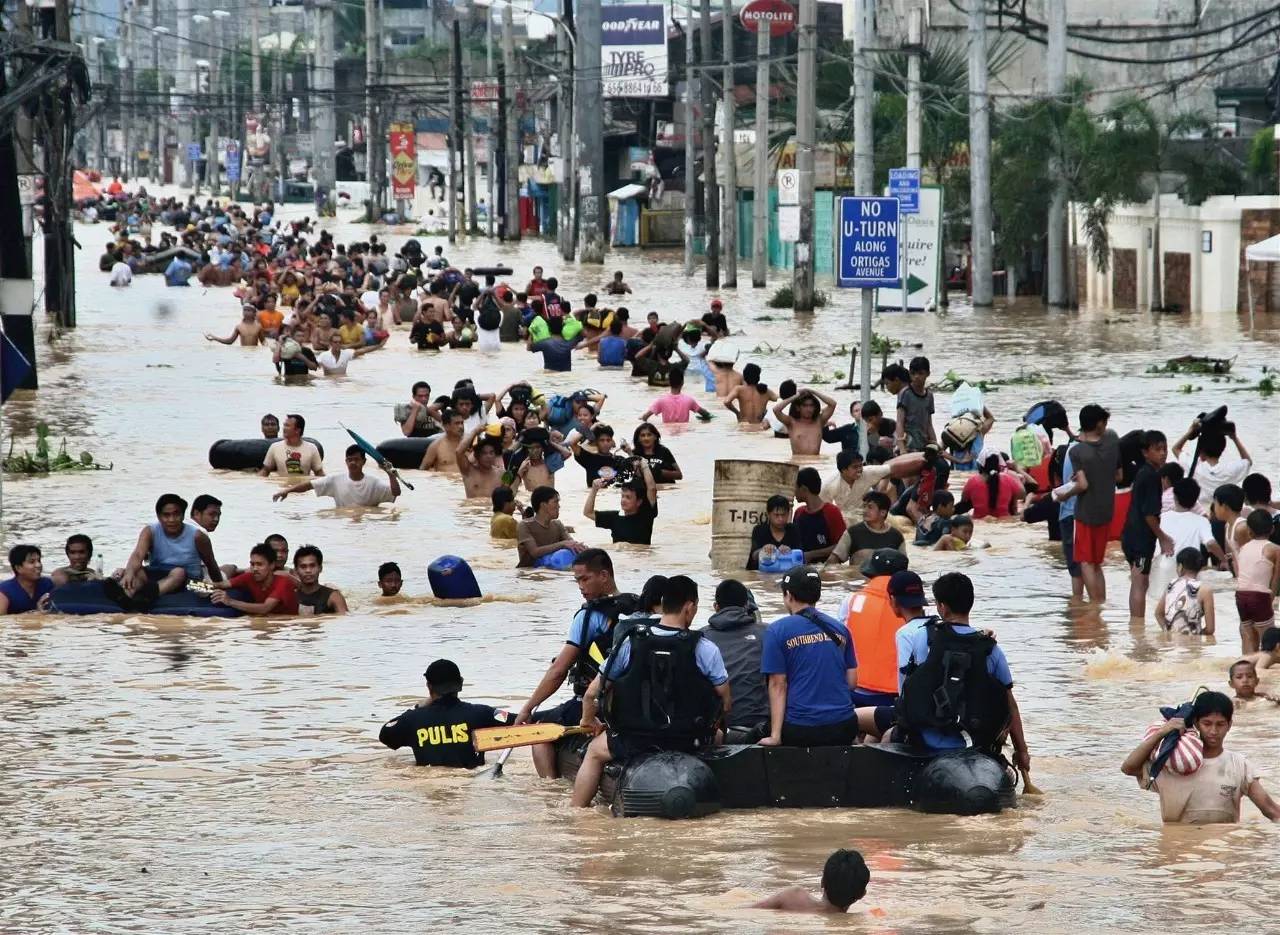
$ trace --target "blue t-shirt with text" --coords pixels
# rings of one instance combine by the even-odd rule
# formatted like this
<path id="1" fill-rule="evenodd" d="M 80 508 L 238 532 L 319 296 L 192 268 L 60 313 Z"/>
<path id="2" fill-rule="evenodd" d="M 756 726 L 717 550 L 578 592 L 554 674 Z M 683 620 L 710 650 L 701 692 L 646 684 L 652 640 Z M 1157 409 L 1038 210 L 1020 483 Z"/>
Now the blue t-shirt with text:
<path id="1" fill-rule="evenodd" d="M 843 646 L 839 645 L 819 626 L 805 616 L 789 615 L 770 624 L 764 634 L 760 671 L 766 675 L 781 674 L 788 678 L 785 722 L 797 726 L 821 726 L 841 723 L 855 716 L 846 671 L 857 667 L 856 656 L 847 630 L 832 617 L 815 611 L 816 615 L 833 631 L 843 639 Z"/>

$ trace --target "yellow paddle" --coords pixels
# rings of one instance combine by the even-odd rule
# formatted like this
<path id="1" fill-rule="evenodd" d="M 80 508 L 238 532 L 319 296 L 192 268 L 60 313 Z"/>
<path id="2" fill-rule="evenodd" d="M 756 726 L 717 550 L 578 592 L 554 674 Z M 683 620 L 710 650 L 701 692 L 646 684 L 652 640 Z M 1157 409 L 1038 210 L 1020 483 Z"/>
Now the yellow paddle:
<path id="1" fill-rule="evenodd" d="M 1042 790 L 1033 784 L 1029 775 L 1029 770 L 1024 769 L 1020 770 L 1023 780 L 1023 795 L 1040 796 L 1044 794 Z"/>
<path id="2" fill-rule="evenodd" d="M 477 752 L 483 752 L 556 741 L 565 736 L 588 733 L 588 729 L 580 727 L 566 727 L 562 725 L 550 723 L 533 723 L 516 726 L 505 726 L 489 728 L 478 728 L 472 732 L 473 745 Z"/>

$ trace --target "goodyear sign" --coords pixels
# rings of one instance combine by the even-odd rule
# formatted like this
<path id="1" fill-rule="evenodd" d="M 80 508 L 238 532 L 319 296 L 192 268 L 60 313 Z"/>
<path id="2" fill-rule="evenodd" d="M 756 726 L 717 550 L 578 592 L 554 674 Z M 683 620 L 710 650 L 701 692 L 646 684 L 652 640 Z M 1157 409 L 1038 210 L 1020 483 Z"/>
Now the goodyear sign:
<path id="1" fill-rule="evenodd" d="M 669 95 L 666 8 L 663 4 L 624 4 L 603 7 L 601 11 L 603 91 L 605 98 L 665 97 Z"/>

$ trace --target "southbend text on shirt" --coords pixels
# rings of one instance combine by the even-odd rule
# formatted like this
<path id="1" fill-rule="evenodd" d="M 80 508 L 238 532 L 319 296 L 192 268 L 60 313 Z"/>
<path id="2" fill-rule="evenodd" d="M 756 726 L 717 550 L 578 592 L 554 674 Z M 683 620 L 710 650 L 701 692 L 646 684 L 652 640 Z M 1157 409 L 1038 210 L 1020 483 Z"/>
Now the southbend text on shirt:
<path id="1" fill-rule="evenodd" d="M 824 633 L 814 633 L 798 635 L 788 639 L 785 643 L 786 648 L 793 649 L 799 646 L 826 642 L 830 638 Z"/>

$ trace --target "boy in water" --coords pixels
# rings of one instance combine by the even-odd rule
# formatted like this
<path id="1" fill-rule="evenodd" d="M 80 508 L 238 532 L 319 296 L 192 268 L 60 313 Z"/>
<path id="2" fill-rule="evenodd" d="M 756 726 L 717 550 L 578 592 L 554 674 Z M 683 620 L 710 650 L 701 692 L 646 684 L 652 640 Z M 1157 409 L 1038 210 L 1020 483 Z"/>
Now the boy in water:
<path id="1" fill-rule="evenodd" d="M 955 497 L 947 490 L 936 490 L 933 495 L 929 508 L 917 521 L 915 538 L 912 544 L 918 546 L 933 546 L 950 532 L 951 521 L 955 514 Z"/>
<path id="2" fill-rule="evenodd" d="M 825 863 L 821 882 L 822 898 L 813 897 L 805 888 L 797 886 L 788 887 L 754 904 L 750 908 L 806 913 L 846 913 L 851 905 L 864 897 L 870 880 L 870 873 L 861 854 L 854 850 L 840 849 L 831 854 Z"/>
<path id="3" fill-rule="evenodd" d="M 895 434 L 895 449 L 898 454 L 923 451 L 926 445 L 937 441 L 932 421 L 932 417 L 935 410 L 933 393 L 926 386 L 930 373 L 930 363 L 927 357 L 919 356 L 912 359 L 909 366 L 910 383 L 897 396 L 897 418 Z"/>
<path id="4" fill-rule="evenodd" d="M 969 548 L 974 532 L 974 524 L 972 518 L 966 515 L 954 517 L 949 528 L 932 547 L 934 551 L 962 551 Z"/>
<path id="5" fill-rule="evenodd" d="M 1215 633 L 1215 612 L 1213 591 L 1209 584 L 1199 581 L 1199 573 L 1203 566 L 1202 552 L 1196 546 L 1180 549 L 1176 557 L 1178 577 L 1171 582 L 1156 604 L 1154 615 L 1157 622 L 1167 631 L 1189 634 L 1203 633 L 1207 635 Z"/>
<path id="6" fill-rule="evenodd" d="M 386 562 L 378 567 L 378 582 L 382 597 L 393 597 L 399 595 L 402 587 L 402 573 L 397 563 L 393 562 Z"/>
<path id="7" fill-rule="evenodd" d="M 788 432 L 793 455 L 819 455 L 821 446 L 823 428 L 838 406 L 835 400 L 811 388 L 803 388 L 793 395 L 779 401 L 773 408 L 773 413 Z"/>
<path id="8" fill-rule="evenodd" d="M 1229 669 L 1229 683 L 1234 691 L 1234 701 L 1237 708 L 1243 707 L 1246 703 L 1259 699 L 1265 700 L 1280 704 L 1280 697 L 1265 693 L 1257 694 L 1258 677 L 1256 664 L 1248 659 L 1241 659 L 1232 664 Z"/>
<path id="9" fill-rule="evenodd" d="M 491 493 L 492 513 L 490 528 L 490 536 L 495 539 L 515 541 L 517 537 L 517 525 L 514 515 L 516 505 L 514 492 L 508 486 L 499 486 Z"/>

